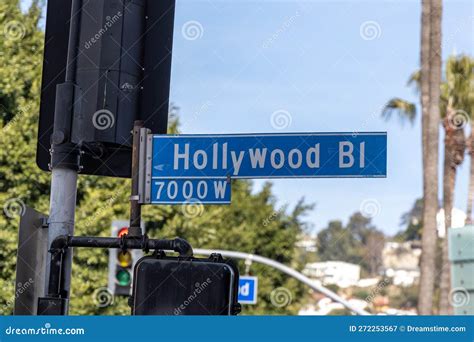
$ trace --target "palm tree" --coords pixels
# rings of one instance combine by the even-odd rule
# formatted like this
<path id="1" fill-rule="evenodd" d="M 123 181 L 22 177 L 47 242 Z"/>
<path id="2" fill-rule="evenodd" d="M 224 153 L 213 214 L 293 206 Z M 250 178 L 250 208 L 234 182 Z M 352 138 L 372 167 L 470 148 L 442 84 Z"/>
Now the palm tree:
<path id="1" fill-rule="evenodd" d="M 466 215 L 466 224 L 473 224 L 473 218 L 472 213 L 474 202 L 474 120 L 471 120 L 471 131 L 470 136 L 468 140 L 468 151 L 470 155 L 470 175 L 469 182 L 468 195 Z M 474 112 L 474 60 L 471 58 L 471 67 L 469 70 L 469 77 L 471 85 L 470 90 L 468 95 L 469 101 L 467 108 L 470 108 L 467 113 L 471 113 L 471 119 Z"/>
<path id="2" fill-rule="evenodd" d="M 448 249 L 448 241 L 447 237 L 451 224 L 451 215 L 452 211 L 456 174 L 457 167 L 463 162 L 466 148 L 466 142 L 464 128 L 469 121 L 469 117 L 471 112 L 471 89 L 473 61 L 468 56 L 462 56 L 458 58 L 449 58 L 446 64 L 446 79 L 442 86 L 442 93 L 440 107 L 445 133 L 445 150 L 443 184 L 443 200 L 445 219 L 446 236 L 443 242 L 443 261 L 441 273 L 439 314 L 450 314 L 449 294 L 450 290 L 450 267 Z"/>
<path id="3" fill-rule="evenodd" d="M 450 228 L 457 167 L 463 162 L 466 145 L 465 141 L 464 128 L 469 119 L 469 113 L 473 113 L 474 102 L 473 87 L 472 89 L 474 60 L 466 56 L 450 57 L 446 63 L 445 78 L 440 88 L 441 92 L 439 110 L 445 134 L 444 149 L 443 190 L 443 206 L 445 214 L 445 227 Z M 388 120 L 395 112 L 401 120 L 407 120 L 413 123 L 416 118 L 416 105 L 401 98 L 394 98 L 389 101 L 384 108 L 382 114 Z M 449 267 L 447 239 L 443 241 L 443 267 L 441 271 L 440 296 L 440 314 L 449 314 L 450 271 Z M 420 90 L 421 72 L 415 72 L 409 79 L 409 85 L 415 85 L 416 89 Z"/>
<path id="4" fill-rule="evenodd" d="M 442 0 L 422 0 L 420 62 L 421 66 L 420 79 L 422 118 L 423 179 L 423 195 L 424 203 L 423 210 L 422 251 L 420 267 L 420 281 L 418 307 L 419 314 L 424 315 L 432 314 L 432 299 L 434 290 L 435 274 L 435 261 L 437 236 L 436 231 L 436 215 L 438 207 L 437 195 L 438 191 L 438 154 L 439 88 L 441 75 L 441 16 Z"/>
<path id="5" fill-rule="evenodd" d="M 473 223 L 472 211 L 474 203 L 474 120 L 471 120 L 471 132 L 470 136 L 468 140 L 468 152 L 470 155 L 470 173 L 467 204 L 466 217 L 466 225 L 472 225 Z"/>

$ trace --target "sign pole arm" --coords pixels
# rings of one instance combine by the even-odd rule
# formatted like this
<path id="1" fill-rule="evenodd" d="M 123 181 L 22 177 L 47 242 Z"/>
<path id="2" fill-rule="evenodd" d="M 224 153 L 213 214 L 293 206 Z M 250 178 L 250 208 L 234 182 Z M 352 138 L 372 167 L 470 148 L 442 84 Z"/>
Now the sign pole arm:
<path id="1" fill-rule="evenodd" d="M 131 172 L 132 176 L 131 183 L 130 212 L 130 225 L 128 233 L 129 237 L 138 237 L 142 236 L 141 225 L 141 208 L 139 190 L 140 184 L 139 180 L 140 166 L 140 144 L 142 143 L 140 140 L 140 131 L 144 126 L 143 121 L 135 121 L 133 131 L 132 163 L 132 168 Z M 142 142 L 146 144 L 146 140 Z"/>

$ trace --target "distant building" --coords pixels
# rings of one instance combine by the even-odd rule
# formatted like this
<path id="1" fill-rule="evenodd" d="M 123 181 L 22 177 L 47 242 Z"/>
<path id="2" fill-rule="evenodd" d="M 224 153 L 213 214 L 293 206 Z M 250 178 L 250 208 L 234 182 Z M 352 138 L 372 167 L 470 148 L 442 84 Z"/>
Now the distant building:
<path id="1" fill-rule="evenodd" d="M 357 284 L 358 287 L 371 287 L 375 286 L 380 282 L 380 278 L 376 277 L 378 278 L 364 278 L 359 280 Z"/>
<path id="2" fill-rule="evenodd" d="M 419 263 L 421 252 L 421 247 L 419 242 L 411 241 L 401 243 L 397 242 L 386 242 L 382 252 L 382 257 L 384 272 L 386 277 L 391 279 L 394 285 L 401 286 L 410 286 L 416 283 L 420 276 Z"/>
<path id="3" fill-rule="evenodd" d="M 456 228 L 465 227 L 466 215 L 462 210 L 455 208 L 452 209 L 451 220 L 451 227 L 449 228 Z M 444 238 L 446 234 L 444 209 L 440 209 L 437 214 L 436 218 L 437 222 L 437 226 L 438 236 L 442 238 Z"/>
<path id="4" fill-rule="evenodd" d="M 302 272 L 309 277 L 320 280 L 325 285 L 334 284 L 342 288 L 344 288 L 357 285 L 360 278 L 360 266 L 358 265 L 340 261 L 328 261 L 324 262 L 308 263 Z"/>
<path id="5" fill-rule="evenodd" d="M 312 236 L 306 234 L 302 234 L 298 236 L 298 240 L 295 245 L 299 248 L 303 249 L 307 252 L 316 252 L 317 248 L 316 247 L 316 238 Z"/>
<path id="6" fill-rule="evenodd" d="M 404 310 L 392 308 L 389 308 L 382 314 L 386 315 L 401 315 L 405 316 L 410 315 L 417 315 L 417 312 L 415 308 L 408 310 Z M 379 313 L 381 314 L 383 313 Z"/>
<path id="7" fill-rule="evenodd" d="M 326 315 L 330 314 L 334 310 L 343 310 L 346 308 L 340 303 L 334 302 L 329 298 L 325 297 L 318 301 L 317 305 L 310 304 L 302 308 L 297 314 L 301 316 L 322 315 Z M 366 301 L 358 299 L 352 298 L 347 300 L 352 306 L 357 308 L 360 310 L 365 310 L 369 304 Z"/>

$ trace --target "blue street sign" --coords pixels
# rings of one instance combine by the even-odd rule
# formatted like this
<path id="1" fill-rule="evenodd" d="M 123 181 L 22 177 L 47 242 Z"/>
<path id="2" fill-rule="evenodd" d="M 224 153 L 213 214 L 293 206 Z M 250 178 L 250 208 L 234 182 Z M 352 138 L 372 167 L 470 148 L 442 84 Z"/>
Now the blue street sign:
<path id="1" fill-rule="evenodd" d="M 152 143 L 152 161 L 151 174 L 153 179 L 163 179 L 196 178 L 200 179 L 233 178 L 293 178 L 306 177 L 310 178 L 387 177 L 387 133 L 291 133 L 289 134 L 251 134 L 209 135 L 154 135 Z"/>
<path id="2" fill-rule="evenodd" d="M 152 179 L 151 186 L 151 204 L 230 204 L 231 200 L 231 184 L 225 179 Z"/>
<path id="3" fill-rule="evenodd" d="M 256 304 L 257 302 L 258 281 L 258 277 L 246 276 L 240 276 L 239 281 L 239 288 L 238 299 L 239 303 L 244 304 Z"/>

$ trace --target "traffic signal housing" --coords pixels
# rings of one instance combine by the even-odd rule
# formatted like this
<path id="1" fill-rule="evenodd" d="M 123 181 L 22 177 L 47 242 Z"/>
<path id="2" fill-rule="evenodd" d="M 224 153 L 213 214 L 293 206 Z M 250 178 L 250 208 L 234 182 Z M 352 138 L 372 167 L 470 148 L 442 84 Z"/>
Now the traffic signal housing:
<path id="1" fill-rule="evenodd" d="M 143 256 L 143 252 L 137 249 L 121 251 L 120 249 L 109 249 L 109 265 L 108 288 L 111 293 L 118 296 L 127 296 L 131 295 L 133 278 L 133 268 L 138 260 Z M 129 221 L 123 220 L 117 220 L 112 222 L 111 233 L 111 237 L 121 237 L 128 234 Z M 144 225 L 142 221 L 142 233 L 144 233 Z"/>
<path id="2" fill-rule="evenodd" d="M 36 162 L 42 170 L 48 171 L 52 164 L 50 153 L 52 142 L 56 144 L 70 143 L 81 147 L 80 170 L 82 174 L 122 177 L 131 177 L 132 130 L 134 121 L 140 120 L 155 134 L 167 134 L 175 0 L 103 0 L 79 2 L 81 10 L 73 14 L 79 25 L 77 29 L 77 45 L 73 49 L 68 68 L 71 14 L 73 0 L 49 0 L 47 9 L 43 71 Z M 55 111 L 67 95 L 71 96 L 64 107 L 55 120 Z M 66 82 L 66 69 L 70 69 L 73 76 L 73 86 Z M 55 123 L 64 122 L 64 127 L 54 127 Z"/>

